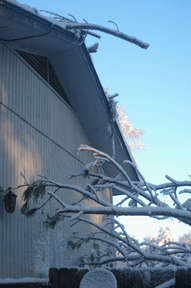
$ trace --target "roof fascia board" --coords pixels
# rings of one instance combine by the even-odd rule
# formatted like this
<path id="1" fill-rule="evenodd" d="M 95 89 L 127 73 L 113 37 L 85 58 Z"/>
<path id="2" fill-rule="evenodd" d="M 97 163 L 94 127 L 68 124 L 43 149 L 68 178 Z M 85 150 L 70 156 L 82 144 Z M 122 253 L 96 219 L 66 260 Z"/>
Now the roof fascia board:
<path id="1" fill-rule="evenodd" d="M 108 117 L 109 120 L 109 116 L 110 112 L 109 103 L 107 97 L 100 82 L 99 78 L 96 71 L 94 67 L 90 56 L 85 45 L 82 45 L 81 48 L 82 48 L 87 60 L 89 64 L 94 78 L 100 91 L 101 97 L 105 105 L 107 111 Z M 137 165 L 130 149 L 122 133 L 120 126 L 119 120 L 117 118 L 117 120 L 114 124 L 114 132 L 115 134 L 118 138 L 119 142 L 120 142 L 125 155 L 126 155 L 126 159 L 125 157 L 124 160 L 130 160 L 136 167 Z M 135 170 L 135 169 L 131 167 L 132 171 L 132 178 L 138 180 L 139 180 L 139 176 Z M 130 163 L 125 165 L 129 165 L 130 167 Z"/>

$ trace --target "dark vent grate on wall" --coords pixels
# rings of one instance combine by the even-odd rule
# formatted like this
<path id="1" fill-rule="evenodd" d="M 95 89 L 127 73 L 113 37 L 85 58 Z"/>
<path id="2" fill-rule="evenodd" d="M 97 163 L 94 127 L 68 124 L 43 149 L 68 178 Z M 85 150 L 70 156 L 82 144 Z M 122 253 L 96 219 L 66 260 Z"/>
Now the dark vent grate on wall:
<path id="1" fill-rule="evenodd" d="M 62 86 L 61 85 L 57 76 L 47 57 L 34 54 L 25 52 L 18 50 L 16 50 L 19 55 L 24 59 L 44 78 L 57 92 L 67 103 L 71 106 L 70 102 Z"/>

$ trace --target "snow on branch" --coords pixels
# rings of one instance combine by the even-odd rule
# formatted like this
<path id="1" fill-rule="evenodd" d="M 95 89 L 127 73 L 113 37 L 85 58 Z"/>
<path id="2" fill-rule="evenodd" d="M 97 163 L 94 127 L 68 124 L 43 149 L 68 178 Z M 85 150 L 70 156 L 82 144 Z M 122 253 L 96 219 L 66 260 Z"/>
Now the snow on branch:
<path id="1" fill-rule="evenodd" d="M 40 12 L 44 12 L 49 14 L 51 15 L 53 19 L 57 20 L 59 22 L 68 23 L 66 22 L 71 23 L 77 23 L 77 21 L 75 17 L 73 15 L 69 14 L 68 15 L 72 17 L 75 20 L 72 20 L 68 18 L 53 12 L 45 10 L 40 10 Z M 101 38 L 101 36 L 90 31 L 80 30 L 84 33 L 86 33 L 99 39 Z"/>
<path id="2" fill-rule="evenodd" d="M 41 11 L 50 14 L 53 18 L 59 22 L 63 22 L 65 24 L 65 28 L 68 29 L 73 29 L 73 30 L 77 29 L 86 34 L 89 34 L 98 38 L 102 38 L 100 36 L 90 31 L 91 30 L 95 30 L 103 32 L 122 39 L 132 43 L 146 50 L 149 46 L 149 44 L 142 41 L 136 38 L 119 31 L 119 29 L 116 23 L 111 20 L 107 21 L 112 23 L 116 26 L 117 30 L 115 30 L 102 26 L 96 24 L 92 24 L 88 23 L 84 18 L 85 23 L 79 23 L 73 15 L 70 14 L 68 15 L 74 19 L 72 20 L 68 18 L 52 12 L 44 10 L 39 10 Z M 96 50 L 92 51 L 95 52 L 95 51 Z"/>
<path id="3" fill-rule="evenodd" d="M 93 30 L 97 30 L 111 35 L 122 39 L 132 43 L 139 46 L 140 47 L 144 49 L 147 49 L 149 46 L 149 44 L 144 42 L 134 37 L 128 35 L 122 32 L 117 31 L 119 30 L 114 30 L 106 27 L 94 24 L 84 23 L 67 23 L 66 26 L 66 28 L 71 29 L 82 29 Z"/>
<path id="4" fill-rule="evenodd" d="M 87 48 L 88 52 L 91 53 L 96 53 L 98 49 L 99 45 L 97 42 L 93 45 L 88 47 Z"/>
<path id="5" fill-rule="evenodd" d="M 191 253 L 191 249 L 187 247 L 180 243 L 174 242 L 176 243 L 170 242 L 165 244 L 161 246 L 145 241 L 141 243 L 129 236 L 120 223 L 116 219 L 109 217 L 105 217 L 104 221 L 110 220 L 109 224 L 117 224 L 106 228 L 106 225 L 102 226 L 93 222 L 90 220 L 83 218 L 78 219 L 73 225 L 75 225 L 81 221 L 92 225 L 104 233 L 104 237 L 100 237 L 100 232 L 91 233 L 85 237 L 80 237 L 76 235 L 70 240 L 69 245 L 72 245 L 73 248 L 79 248 L 79 244 L 82 245 L 82 243 L 87 243 L 87 241 L 100 241 L 105 243 L 107 248 L 101 253 L 101 257 L 96 257 L 93 262 L 90 257 L 81 257 L 79 265 L 99 265 L 104 264 L 110 262 L 126 262 L 126 266 L 132 267 L 136 267 L 142 265 L 143 263 L 147 266 L 151 267 L 151 265 L 156 266 L 161 262 L 164 266 L 169 265 L 190 267 L 189 259 L 184 255 Z M 114 257 L 111 255 L 107 255 L 107 251 L 111 251 L 111 247 L 116 249 L 118 257 Z M 116 229 L 121 229 L 117 233 Z M 102 260 L 99 258 L 103 258 Z"/>
<path id="6" fill-rule="evenodd" d="M 182 204 L 178 194 L 190 192 L 191 181 L 177 181 L 169 176 L 165 177 L 171 182 L 155 185 L 147 182 L 143 176 L 134 165 L 128 161 L 123 161 L 135 168 L 140 176 L 140 181 L 132 181 L 122 166 L 111 157 L 105 153 L 94 148 L 82 144 L 77 151 L 81 152 L 92 151 L 95 161 L 85 165 L 81 172 L 72 175 L 71 178 L 76 177 L 84 177 L 90 180 L 86 187 L 82 188 L 69 184 L 63 184 L 44 177 L 28 186 L 23 195 L 23 198 L 25 202 L 21 209 L 21 213 L 26 216 L 32 216 L 54 198 L 59 203 L 59 207 L 53 216 L 48 215 L 44 225 L 54 228 L 57 222 L 69 217 L 71 221 L 71 225 L 75 225 L 80 222 L 84 222 L 88 225 L 92 225 L 99 231 L 91 234 L 85 237 L 76 236 L 71 243 L 75 248 L 88 241 L 103 241 L 109 250 L 109 246 L 116 251 L 115 255 L 107 255 L 107 251 L 103 251 L 97 259 L 99 263 L 107 263 L 111 258 L 111 262 L 119 261 L 126 262 L 126 265 L 133 267 L 139 267 L 144 264 L 149 266 L 151 262 L 156 266 L 160 263 L 165 266 L 168 265 L 191 267 L 189 255 L 191 254 L 191 249 L 180 243 L 176 242 L 168 242 L 161 246 L 147 241 L 140 243 L 128 235 L 123 226 L 114 216 L 142 216 L 155 218 L 157 220 L 171 217 L 191 226 L 191 199 L 189 198 Z M 124 196 L 123 200 L 115 205 L 106 200 L 102 200 L 102 191 L 108 188 L 114 189 Z M 104 163 L 109 163 L 118 170 L 118 174 L 113 178 L 109 177 L 103 173 Z M 76 203 L 65 203 L 64 198 L 61 194 L 68 193 L 69 189 L 78 194 Z M 99 225 L 83 217 L 88 214 L 98 214 L 103 215 L 103 225 Z M 33 197 L 37 202 L 39 197 L 43 196 L 48 195 L 48 198 L 39 206 L 29 209 L 29 202 Z M 92 199 L 91 206 L 83 205 L 83 199 Z M 165 202 L 160 199 L 161 193 L 165 198 Z M 61 188 L 61 193 L 59 197 L 57 193 Z M 90 259 L 86 259 L 86 263 L 91 263 Z"/>

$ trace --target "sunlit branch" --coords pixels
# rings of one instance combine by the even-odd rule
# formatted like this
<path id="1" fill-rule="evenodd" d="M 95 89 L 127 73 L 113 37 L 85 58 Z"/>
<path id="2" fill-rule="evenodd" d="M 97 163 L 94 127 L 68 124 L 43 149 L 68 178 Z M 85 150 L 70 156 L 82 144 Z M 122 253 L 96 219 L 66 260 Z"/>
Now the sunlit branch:
<path id="1" fill-rule="evenodd" d="M 30 185 L 26 185 L 27 188 L 23 195 L 25 203 L 21 209 L 23 215 L 31 216 L 44 206 L 53 198 L 58 202 L 60 206 L 56 211 L 55 215 L 47 218 L 45 222 L 46 226 L 54 227 L 57 222 L 69 217 L 73 226 L 82 221 L 88 225 L 92 225 L 97 229 L 86 237 L 76 237 L 76 243 L 71 244 L 77 247 L 88 240 L 98 240 L 115 249 L 118 253 L 118 257 L 110 256 L 103 252 L 94 258 L 101 263 L 105 263 L 119 261 L 125 262 L 129 267 L 137 267 L 151 263 L 155 266 L 158 262 L 163 266 L 169 265 L 191 267 L 188 256 L 191 254 L 191 249 L 178 242 L 168 242 L 163 245 L 159 245 L 145 241 L 141 243 L 132 237 L 126 232 L 124 226 L 113 216 L 140 216 L 151 217 L 159 220 L 171 217 L 191 226 L 191 199 L 187 199 L 183 204 L 177 196 L 177 189 L 180 190 L 179 194 L 186 193 L 190 193 L 191 181 L 176 181 L 169 176 L 165 177 L 171 182 L 159 185 L 155 185 L 147 182 L 134 164 L 128 161 L 128 164 L 135 168 L 140 177 L 140 181 L 132 181 L 120 164 L 107 154 L 91 147 L 82 145 L 78 151 L 89 151 L 93 153 L 95 161 L 86 165 L 80 173 L 73 174 L 71 178 L 81 176 L 85 178 L 91 177 L 91 181 L 87 184 L 85 189 L 72 185 L 59 183 L 43 176 L 41 180 L 36 181 Z M 108 188 L 117 190 L 124 198 L 118 203 L 114 205 L 108 201 L 101 198 L 101 192 Z M 119 174 L 112 178 L 104 175 L 102 168 L 104 161 L 110 164 L 118 169 Z M 64 201 L 62 195 L 70 190 L 81 196 L 75 203 L 71 204 Z M 33 198 L 37 201 L 40 196 L 44 196 L 47 193 L 50 197 L 40 206 L 35 208 L 29 209 L 28 202 Z M 100 225 L 83 217 L 83 215 L 92 215 L 90 214 L 104 215 L 103 220 L 105 224 Z M 166 197 L 170 197 L 173 203 L 168 205 L 159 199 L 160 193 Z M 82 203 L 83 199 L 88 199 L 93 200 L 90 207 Z M 84 256 L 90 266 L 94 263 Z M 61 192 L 58 197 L 57 191 Z"/>

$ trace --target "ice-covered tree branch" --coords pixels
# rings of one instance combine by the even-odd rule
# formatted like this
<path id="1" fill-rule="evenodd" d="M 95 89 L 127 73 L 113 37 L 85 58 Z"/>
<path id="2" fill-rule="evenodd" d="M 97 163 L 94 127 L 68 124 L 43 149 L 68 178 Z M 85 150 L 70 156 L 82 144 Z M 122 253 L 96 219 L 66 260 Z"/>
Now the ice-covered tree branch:
<path id="1" fill-rule="evenodd" d="M 159 263 L 163 263 L 163 265 L 170 265 L 190 267 L 190 263 L 186 257 L 187 254 L 191 253 L 191 249 L 180 243 L 176 242 L 169 242 L 161 246 L 145 241 L 141 243 L 129 236 L 122 225 L 115 219 L 107 216 L 104 220 L 108 220 L 116 224 L 112 230 L 111 227 L 107 228 L 106 225 L 104 227 L 89 220 L 81 218 L 78 222 L 82 221 L 94 226 L 100 230 L 98 231 L 104 232 L 105 237 L 98 236 L 99 232 L 91 233 L 86 237 L 82 237 L 76 236 L 68 243 L 74 247 L 91 240 L 94 241 L 101 241 L 107 244 L 106 251 L 103 251 L 102 255 L 103 257 L 94 257 L 94 261 L 91 261 L 91 254 L 89 258 L 87 256 L 81 259 L 83 264 L 90 265 L 98 265 L 103 264 L 109 262 L 113 262 L 118 261 L 126 262 L 126 265 L 132 267 L 140 265 L 143 263 L 147 263 L 149 267 L 152 264 L 159 265 Z M 112 257 L 106 253 L 111 247 L 115 249 L 120 257 Z M 116 229 L 120 229 L 120 231 L 116 232 Z M 101 262 L 100 258 L 103 258 Z"/>
<path id="2" fill-rule="evenodd" d="M 97 207 L 77 206 L 67 205 L 63 204 L 64 208 L 65 209 L 59 210 L 59 213 L 78 213 L 82 211 L 83 211 L 83 214 L 94 214 L 120 216 L 146 216 L 150 217 L 159 216 L 163 216 L 172 217 L 176 219 L 180 220 L 184 223 L 190 225 L 191 221 L 191 213 L 187 211 L 181 211 L 176 209 L 163 207 L 162 208 L 158 207 L 105 207 Z M 51 194 L 49 195 L 55 195 L 51 192 L 47 192 Z M 57 195 L 53 196 L 58 200 Z"/>
<path id="3" fill-rule="evenodd" d="M 133 124 L 133 120 L 130 120 L 124 109 L 124 106 L 119 104 L 116 108 L 117 109 L 118 117 L 119 122 L 122 133 L 130 148 L 132 153 L 135 152 L 139 152 L 145 150 L 146 146 L 148 146 L 148 144 L 142 142 L 142 137 L 145 133 L 145 131 L 139 128 L 135 128 Z"/>
<path id="4" fill-rule="evenodd" d="M 177 219 L 186 224 L 191 225 L 191 199 L 188 198 L 183 204 L 181 201 L 180 194 L 190 191 L 191 181 L 178 181 L 166 176 L 169 182 L 159 185 L 155 185 L 147 182 L 134 164 L 128 161 L 123 161 L 135 168 L 140 177 L 140 181 L 132 181 L 122 166 L 111 157 L 105 153 L 91 147 L 82 145 L 78 151 L 83 152 L 89 151 L 93 153 L 95 161 L 86 165 L 79 173 L 73 174 L 71 178 L 76 177 L 83 177 L 89 179 L 89 182 L 85 188 L 81 188 L 74 185 L 59 183 L 44 177 L 28 186 L 23 195 L 25 203 L 21 209 L 22 213 L 27 216 L 31 216 L 47 204 L 47 202 L 54 198 L 59 203 L 59 207 L 55 212 L 54 216 L 48 216 L 45 222 L 46 226 L 54 227 L 58 221 L 62 220 L 66 217 L 70 217 L 72 223 L 77 223 L 82 222 L 88 225 L 92 225 L 100 231 L 88 236 L 88 240 L 97 241 L 103 241 L 108 247 L 112 247 L 119 253 L 121 261 L 127 262 L 129 266 L 139 266 L 148 261 L 155 263 L 163 262 L 165 265 L 186 266 L 190 266 L 189 260 L 187 255 L 191 253 L 191 249 L 179 243 L 171 242 L 162 246 L 145 241 L 140 243 L 128 235 L 124 228 L 117 219 L 112 216 L 139 216 L 152 217 L 158 220 L 171 217 Z M 125 198 L 116 205 L 102 199 L 102 191 L 108 188 L 117 190 Z M 57 192 L 62 188 L 62 194 L 71 190 L 78 194 L 77 201 L 73 203 L 65 203 L 61 194 L 58 197 Z M 83 217 L 89 214 L 96 214 L 105 215 L 104 220 L 106 224 L 102 226 Z M 41 196 L 45 196 L 46 192 L 46 187 L 49 198 L 44 201 L 41 205 L 30 209 L 28 204 L 31 198 L 37 199 Z M 103 174 L 104 163 L 110 164 L 118 170 L 118 174 L 113 178 L 107 176 Z M 74 246 L 80 243 L 87 241 L 87 237 L 81 238 L 77 237 Z M 90 207 L 82 200 L 87 199 L 92 200 Z M 160 197 L 161 194 L 170 201 L 162 201 Z M 108 261 L 104 257 L 105 253 L 103 251 L 101 262 Z M 112 257 L 111 261 L 115 261 L 116 257 Z M 99 233 L 106 235 L 103 238 Z"/>
<path id="5" fill-rule="evenodd" d="M 122 39 L 126 41 L 130 42 L 144 49 L 147 49 L 149 46 L 149 44 L 142 41 L 134 37 L 128 35 L 124 33 L 119 31 L 117 24 L 112 21 L 107 21 L 116 25 L 117 29 L 118 30 L 114 30 L 107 27 L 95 24 L 92 24 L 88 23 L 84 18 L 85 23 L 78 23 L 75 17 L 74 16 L 69 14 L 73 19 L 74 20 L 72 20 L 68 18 L 52 12 L 44 10 L 40 10 L 40 11 L 48 13 L 55 19 L 60 22 L 62 22 L 65 24 L 65 28 L 68 29 L 76 29 L 81 31 L 86 34 L 89 34 L 98 38 L 102 38 L 100 36 L 89 31 L 91 30 L 95 30 L 103 32 Z"/>
<path id="6" fill-rule="evenodd" d="M 139 46 L 140 47 L 144 49 L 147 49 L 149 46 L 149 44 L 144 42 L 134 37 L 128 35 L 122 32 L 117 31 L 119 30 L 114 30 L 106 27 L 94 24 L 84 23 L 67 23 L 66 26 L 66 28 L 71 29 L 82 29 L 93 30 L 97 30 L 111 35 L 122 39 L 132 43 Z"/>

